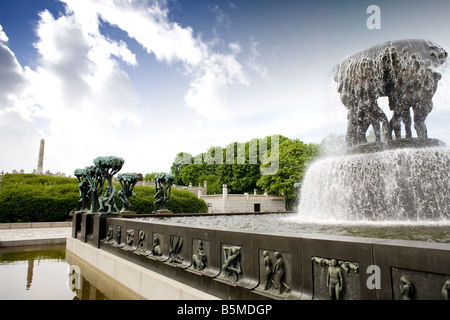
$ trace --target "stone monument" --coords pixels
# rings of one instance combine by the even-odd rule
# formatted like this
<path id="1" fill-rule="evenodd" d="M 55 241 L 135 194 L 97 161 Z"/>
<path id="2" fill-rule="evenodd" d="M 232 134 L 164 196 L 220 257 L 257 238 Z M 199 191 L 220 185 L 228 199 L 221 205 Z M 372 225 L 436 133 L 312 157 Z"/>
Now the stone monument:
<path id="1" fill-rule="evenodd" d="M 43 168 L 44 154 L 45 140 L 43 139 L 41 139 L 40 144 L 39 153 L 37 169 L 37 174 L 43 174 Z"/>

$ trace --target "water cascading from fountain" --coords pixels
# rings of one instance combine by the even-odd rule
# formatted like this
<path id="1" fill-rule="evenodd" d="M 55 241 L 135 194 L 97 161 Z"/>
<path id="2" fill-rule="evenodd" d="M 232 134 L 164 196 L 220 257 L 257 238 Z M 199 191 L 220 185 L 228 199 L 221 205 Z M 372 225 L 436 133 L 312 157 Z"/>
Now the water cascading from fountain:
<path id="1" fill-rule="evenodd" d="M 410 148 L 385 151 L 369 154 L 358 154 L 326 158 L 313 163 L 308 170 L 303 183 L 299 208 L 299 214 L 325 220 L 330 219 L 346 221 L 364 220 L 375 221 L 417 221 L 444 220 L 450 218 L 450 149 L 441 147 L 432 148 L 414 149 Z"/>
<path id="2" fill-rule="evenodd" d="M 348 111 L 348 122 L 346 138 L 348 154 L 320 159 L 310 165 L 305 175 L 300 193 L 299 217 L 325 221 L 450 221 L 450 150 L 442 141 L 428 138 L 425 120 L 433 106 L 432 100 L 441 76 L 442 67 L 448 55 L 441 46 L 433 42 L 422 40 L 399 40 L 385 43 L 356 53 L 345 58 L 333 70 L 334 79 L 337 83 L 342 102 Z M 379 97 L 388 97 L 393 116 L 389 121 L 377 102 Z M 366 143 L 366 131 L 371 124 L 376 136 L 376 143 Z M 410 108 L 414 113 L 414 125 L 418 138 L 412 138 Z M 406 139 L 400 136 L 401 122 L 405 125 Z M 395 133 L 394 140 L 391 132 Z"/>

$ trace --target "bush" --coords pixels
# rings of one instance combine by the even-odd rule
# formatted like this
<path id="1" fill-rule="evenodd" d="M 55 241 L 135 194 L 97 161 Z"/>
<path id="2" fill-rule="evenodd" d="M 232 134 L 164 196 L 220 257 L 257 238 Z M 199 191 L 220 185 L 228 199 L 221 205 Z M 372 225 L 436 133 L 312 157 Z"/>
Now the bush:
<path id="1" fill-rule="evenodd" d="M 29 174 L 6 174 L 3 178 L 0 190 L 0 222 L 4 223 L 19 222 L 40 222 L 63 221 L 70 219 L 69 215 L 70 211 L 76 207 L 79 197 L 78 184 L 78 180 L 74 178 L 53 177 L 49 176 Z"/>
<path id="2" fill-rule="evenodd" d="M 53 177 L 44 175 L 26 174 L 5 174 L 0 187 L 0 223 L 29 222 L 40 222 L 63 221 L 70 219 L 69 214 L 74 208 L 78 208 L 79 192 L 78 183 L 78 179 L 74 178 Z M 190 213 L 207 212 L 207 207 L 205 202 L 188 191 L 182 190 L 172 190 L 168 208 L 175 213 Z M 130 199 L 130 201 L 133 205 L 133 211 L 139 214 L 149 214 L 154 211 L 155 189 L 150 187 L 135 186 L 135 191 L 137 196 Z M 121 209 L 122 201 L 117 196 L 116 201 L 117 206 Z M 118 190 L 120 190 L 119 184 L 115 184 Z"/>
<path id="3" fill-rule="evenodd" d="M 172 189 L 168 206 L 168 209 L 175 213 L 200 213 L 207 212 L 207 206 L 204 200 L 199 199 L 192 193 L 186 190 L 178 190 Z M 156 192 L 155 188 L 150 187 L 136 186 L 134 190 L 137 196 L 129 199 L 133 206 L 132 210 L 140 214 L 151 214 L 155 210 L 154 203 L 156 200 L 154 197 Z"/>

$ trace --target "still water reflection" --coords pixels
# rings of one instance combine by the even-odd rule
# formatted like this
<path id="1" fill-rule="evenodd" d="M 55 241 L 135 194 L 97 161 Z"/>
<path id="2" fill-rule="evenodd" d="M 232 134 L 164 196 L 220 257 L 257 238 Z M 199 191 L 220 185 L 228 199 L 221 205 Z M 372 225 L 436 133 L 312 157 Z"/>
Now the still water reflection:
<path id="1" fill-rule="evenodd" d="M 83 263 L 70 253 L 66 256 L 65 245 L 47 245 L 45 246 L 29 246 L 6 248 L 0 248 L 0 300 L 118 300 L 140 299 L 140 297 L 106 276 L 101 274 L 91 267 Z M 73 274 L 75 268 L 80 274 Z"/>

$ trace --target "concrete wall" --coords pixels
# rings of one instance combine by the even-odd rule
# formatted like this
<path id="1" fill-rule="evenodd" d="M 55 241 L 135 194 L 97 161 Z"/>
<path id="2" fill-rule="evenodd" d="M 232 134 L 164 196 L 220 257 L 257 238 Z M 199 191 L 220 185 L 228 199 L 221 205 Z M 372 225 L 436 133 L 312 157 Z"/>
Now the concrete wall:
<path id="1" fill-rule="evenodd" d="M 119 257 L 118 256 L 96 248 L 88 244 L 71 238 L 67 238 L 66 249 L 68 252 L 68 258 L 74 255 L 98 270 L 100 270 L 104 279 L 110 279 L 118 282 L 142 297 L 149 300 L 212 300 L 217 298 L 213 296 L 164 276 Z M 71 257 L 69 263 L 79 265 L 79 260 Z"/>
<path id="2" fill-rule="evenodd" d="M 244 212 L 255 212 L 255 204 L 259 204 L 259 212 L 286 212 L 284 198 L 280 196 L 251 195 L 247 194 L 241 195 L 229 194 L 225 200 L 221 195 L 209 195 L 200 197 L 208 204 L 208 213 Z"/>
<path id="3" fill-rule="evenodd" d="M 186 190 L 194 194 L 199 198 L 204 200 L 208 206 L 208 213 L 220 213 L 241 212 L 245 213 L 254 212 L 285 212 L 286 210 L 284 194 L 283 196 L 268 195 L 266 191 L 264 195 L 257 195 L 255 190 L 254 194 L 245 193 L 243 194 L 228 194 L 227 185 L 223 185 L 222 194 L 216 195 L 207 195 L 207 183 L 205 180 L 203 186 L 194 186 L 191 184 L 188 186 L 179 186 L 173 185 L 172 188 L 179 190 Z M 154 182 L 142 181 L 141 180 L 140 185 L 147 186 L 155 186 Z"/>
<path id="4" fill-rule="evenodd" d="M 228 194 L 227 185 L 223 185 L 222 195 L 203 195 L 198 197 L 205 201 L 208 207 L 208 213 L 217 213 L 240 212 L 246 213 L 251 212 L 286 212 L 285 204 L 285 200 L 284 196 L 278 196 L 268 195 L 266 191 L 264 195 L 257 195 L 255 190 L 254 194 L 247 193 L 241 194 Z"/>

